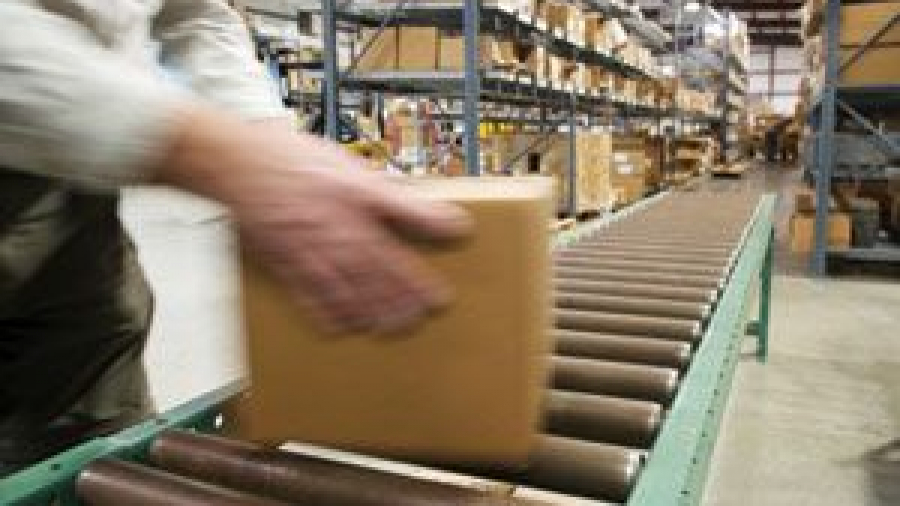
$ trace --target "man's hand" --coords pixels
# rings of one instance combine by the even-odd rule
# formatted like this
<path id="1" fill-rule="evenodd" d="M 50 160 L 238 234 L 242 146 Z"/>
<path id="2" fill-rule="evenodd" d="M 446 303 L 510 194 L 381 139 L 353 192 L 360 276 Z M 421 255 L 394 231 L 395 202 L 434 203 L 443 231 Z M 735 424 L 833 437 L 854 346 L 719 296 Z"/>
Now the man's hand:
<path id="1" fill-rule="evenodd" d="M 186 118 L 184 131 L 160 175 L 165 182 L 215 198 L 231 207 L 242 235 L 252 251 L 291 289 L 299 301 L 333 329 L 390 332 L 409 326 L 430 311 L 448 302 L 449 289 L 422 265 L 422 261 L 398 239 L 398 234 L 434 240 L 451 239 L 465 235 L 470 226 L 468 217 L 454 206 L 419 200 L 381 176 L 361 169 L 362 163 L 338 147 L 322 140 L 293 134 L 281 128 L 253 126 L 205 112 L 194 111 Z"/>

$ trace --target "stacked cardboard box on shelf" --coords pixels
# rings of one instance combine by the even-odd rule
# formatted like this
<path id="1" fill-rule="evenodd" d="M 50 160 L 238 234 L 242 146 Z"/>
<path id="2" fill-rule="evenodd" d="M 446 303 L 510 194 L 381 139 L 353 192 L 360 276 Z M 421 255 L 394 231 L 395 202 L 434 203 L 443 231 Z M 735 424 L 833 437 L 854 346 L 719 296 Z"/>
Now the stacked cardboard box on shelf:
<path id="1" fill-rule="evenodd" d="M 673 165 L 671 173 L 681 173 L 689 177 L 693 177 L 703 174 L 709 169 L 715 158 L 716 150 L 716 143 L 710 137 L 704 136 L 685 136 L 673 140 L 671 146 L 673 157 Z"/>
<path id="2" fill-rule="evenodd" d="M 866 51 L 840 74 L 838 85 L 890 85 L 900 83 L 900 66 L 896 65 L 900 58 L 900 24 L 896 24 L 889 29 Z M 841 5 L 840 21 L 839 62 L 845 61 L 875 33 L 900 11 L 900 2 L 869 2 Z M 824 78 L 826 35 L 821 23 L 824 1 L 809 1 L 804 8 L 804 28 L 807 32 L 804 41 L 804 53 L 808 76 L 812 83 L 812 90 L 819 90 Z"/>
<path id="3" fill-rule="evenodd" d="M 790 237 L 791 251 L 795 253 L 808 253 L 814 250 L 815 232 L 815 218 L 816 200 L 815 193 L 808 189 L 801 189 L 795 194 L 794 212 L 791 218 L 790 227 Z M 852 230 L 850 215 L 838 210 L 833 199 L 829 204 L 830 209 L 829 216 L 828 247 L 834 249 L 844 249 L 850 247 Z"/>
<path id="4" fill-rule="evenodd" d="M 442 30 L 432 27 L 405 27 L 387 28 L 379 34 L 376 30 L 364 30 L 361 36 L 360 47 L 364 46 L 374 36 L 375 40 L 366 52 L 362 54 L 357 65 L 357 70 L 361 72 L 378 71 L 419 71 L 442 70 L 462 71 L 464 67 L 464 40 L 460 31 Z M 479 40 L 479 67 L 483 69 L 494 69 L 509 70 L 520 64 L 514 43 L 509 40 L 500 39 L 492 35 L 480 35 Z"/>
<path id="5" fill-rule="evenodd" d="M 615 53 L 625 62 L 648 73 L 654 73 L 656 67 L 653 56 L 648 48 L 642 45 L 638 39 L 632 36 L 628 36 L 625 43 L 615 49 Z"/>
<path id="6" fill-rule="evenodd" d="M 636 100 L 640 103 L 652 107 L 656 107 L 660 105 L 659 94 L 659 87 L 657 81 L 650 79 L 641 79 L 636 82 Z"/>

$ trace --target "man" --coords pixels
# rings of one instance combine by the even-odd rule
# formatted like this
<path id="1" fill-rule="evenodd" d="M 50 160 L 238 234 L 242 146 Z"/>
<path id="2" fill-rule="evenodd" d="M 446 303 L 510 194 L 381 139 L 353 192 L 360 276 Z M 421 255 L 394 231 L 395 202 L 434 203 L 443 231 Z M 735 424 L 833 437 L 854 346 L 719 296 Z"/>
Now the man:
<path id="1" fill-rule="evenodd" d="M 464 233 L 468 223 L 457 209 L 417 201 L 373 174 L 357 170 L 360 162 L 324 141 L 290 133 L 286 114 L 260 73 L 240 18 L 220 0 L 5 0 L 0 3 L 0 235 L 0 474 L 33 462 L 77 441 L 93 430 L 110 430 L 138 420 L 152 411 L 140 362 L 151 313 L 151 296 L 130 243 L 117 217 L 117 188 L 138 182 L 172 185 L 228 204 L 246 243 L 316 316 L 335 327 L 387 331 L 408 325 L 446 300 L 446 291 L 401 244 L 394 232 L 439 238 Z M 191 90 L 180 90 L 159 77 L 151 41 L 157 41 L 169 65 L 180 68 Z"/>

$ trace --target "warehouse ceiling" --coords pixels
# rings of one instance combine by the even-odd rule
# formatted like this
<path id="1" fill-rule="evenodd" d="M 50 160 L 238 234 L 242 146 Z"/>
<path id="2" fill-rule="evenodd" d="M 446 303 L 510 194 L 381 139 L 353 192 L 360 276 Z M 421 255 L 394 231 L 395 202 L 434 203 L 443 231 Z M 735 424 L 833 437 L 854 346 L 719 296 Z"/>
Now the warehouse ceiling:
<path id="1" fill-rule="evenodd" d="M 802 2 L 790 0 L 712 0 L 709 4 L 721 11 L 727 10 L 735 13 L 747 23 L 749 37 L 751 44 L 771 46 L 801 46 L 801 28 L 799 12 Z"/>
<path id="2" fill-rule="evenodd" d="M 746 21 L 751 44 L 766 46 L 792 46 L 797 47 L 801 45 L 799 12 L 802 2 L 795 0 L 701 0 L 700 3 L 707 3 L 721 12 L 728 10 L 733 12 Z M 307 3 L 309 0 L 240 0 L 244 4 L 284 12 L 291 12 L 301 3 Z M 651 18 L 663 8 L 670 8 L 689 3 L 693 0 L 638 0 L 634 3 L 640 4 Z"/>
<path id="3" fill-rule="evenodd" d="M 801 43 L 801 26 L 799 12 L 802 2 L 795 0 L 700 0 L 700 2 L 711 6 L 721 13 L 727 11 L 733 12 L 747 23 L 749 37 L 751 44 L 765 46 L 780 46 L 799 47 Z M 653 18 L 658 15 L 662 9 L 679 9 L 695 0 L 637 0 L 649 17 Z"/>

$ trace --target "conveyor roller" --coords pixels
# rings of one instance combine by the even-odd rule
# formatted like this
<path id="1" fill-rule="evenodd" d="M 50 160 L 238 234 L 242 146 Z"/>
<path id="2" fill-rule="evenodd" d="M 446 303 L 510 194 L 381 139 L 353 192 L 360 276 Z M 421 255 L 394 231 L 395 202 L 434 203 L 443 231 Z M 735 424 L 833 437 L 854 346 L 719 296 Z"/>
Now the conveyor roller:
<path id="1" fill-rule="evenodd" d="M 563 330 L 557 330 L 555 351 L 557 355 L 660 366 L 679 369 L 686 367 L 691 358 L 691 344 L 683 342 L 635 336 Z"/>
<path id="2" fill-rule="evenodd" d="M 666 404 L 671 400 L 677 388 L 679 375 L 676 369 L 582 358 L 554 356 L 552 360 L 552 386 L 556 389 L 652 401 Z"/>

